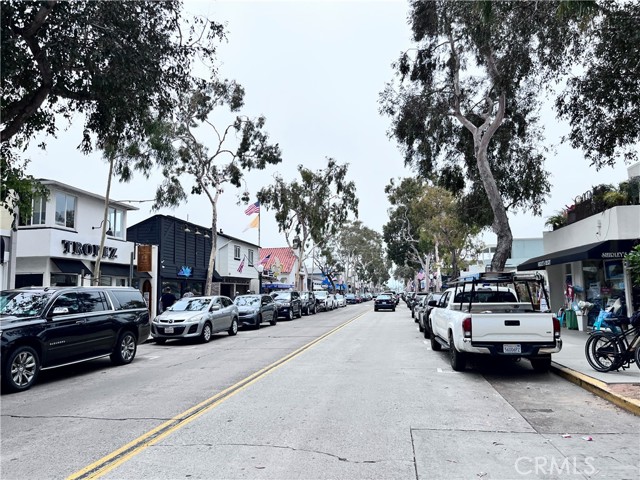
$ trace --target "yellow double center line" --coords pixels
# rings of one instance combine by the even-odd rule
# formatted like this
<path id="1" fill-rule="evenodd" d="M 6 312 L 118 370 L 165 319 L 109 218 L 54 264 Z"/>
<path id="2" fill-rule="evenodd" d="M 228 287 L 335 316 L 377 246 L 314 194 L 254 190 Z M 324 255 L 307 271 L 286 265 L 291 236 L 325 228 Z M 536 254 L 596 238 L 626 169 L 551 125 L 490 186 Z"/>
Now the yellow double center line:
<path id="1" fill-rule="evenodd" d="M 169 420 L 122 447 L 81 470 L 69 476 L 66 480 L 93 479 L 98 478 L 122 464 L 145 449 L 166 437 L 215 407 L 224 401 L 257 381 L 329 336 L 335 333 L 368 312 L 363 312 L 275 362 L 247 377 L 239 382 L 204 401 Z"/>

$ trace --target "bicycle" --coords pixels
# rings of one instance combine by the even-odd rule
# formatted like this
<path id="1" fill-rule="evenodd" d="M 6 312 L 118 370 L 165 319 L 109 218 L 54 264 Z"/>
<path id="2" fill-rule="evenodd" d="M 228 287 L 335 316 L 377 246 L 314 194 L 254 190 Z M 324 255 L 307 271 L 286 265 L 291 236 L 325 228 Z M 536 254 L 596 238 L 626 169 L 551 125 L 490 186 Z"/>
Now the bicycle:
<path id="1" fill-rule="evenodd" d="M 598 330 L 591 333 L 585 345 L 585 354 L 589 363 L 593 369 L 599 372 L 606 372 L 629 368 L 634 361 L 640 369 L 640 310 L 630 318 L 624 317 L 611 317 L 606 319 L 609 326 L 620 333 L 609 331 Z"/>

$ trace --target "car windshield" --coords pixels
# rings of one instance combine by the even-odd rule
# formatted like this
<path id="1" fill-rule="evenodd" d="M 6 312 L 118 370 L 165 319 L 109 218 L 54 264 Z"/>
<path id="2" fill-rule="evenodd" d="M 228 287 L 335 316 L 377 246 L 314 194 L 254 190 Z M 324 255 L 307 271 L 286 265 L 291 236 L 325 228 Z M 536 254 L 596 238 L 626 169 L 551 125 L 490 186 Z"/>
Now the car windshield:
<path id="1" fill-rule="evenodd" d="M 346 298 L 350 298 L 351 299 L 355 298 L 355 295 L 353 294 L 348 294 L 347 293 Z"/>
<path id="2" fill-rule="evenodd" d="M 46 292 L 39 291 L 35 292 L 2 291 L 0 295 L 0 315 L 22 317 L 37 316 L 41 316 L 46 305 L 53 293 L 52 291 Z"/>
<path id="3" fill-rule="evenodd" d="M 281 300 L 288 300 L 291 298 L 291 294 L 288 292 L 283 292 L 281 293 L 273 294 L 274 299 Z"/>
<path id="4" fill-rule="evenodd" d="M 173 311 L 203 311 L 207 310 L 211 299 L 203 298 L 186 298 L 178 301 L 166 310 Z"/>
<path id="5" fill-rule="evenodd" d="M 327 292 L 323 291 L 319 291 L 321 292 L 316 292 L 315 294 L 317 298 L 326 298 L 327 296 Z"/>
<path id="6" fill-rule="evenodd" d="M 259 306 L 260 304 L 260 297 L 256 296 L 238 296 L 234 301 L 234 303 L 238 306 Z"/>

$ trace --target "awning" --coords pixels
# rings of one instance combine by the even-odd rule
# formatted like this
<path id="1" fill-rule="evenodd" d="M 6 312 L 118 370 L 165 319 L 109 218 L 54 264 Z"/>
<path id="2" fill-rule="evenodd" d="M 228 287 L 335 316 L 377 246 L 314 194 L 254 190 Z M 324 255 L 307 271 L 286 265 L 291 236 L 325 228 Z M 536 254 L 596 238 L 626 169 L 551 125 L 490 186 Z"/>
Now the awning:
<path id="1" fill-rule="evenodd" d="M 118 264 L 106 263 L 100 262 L 100 271 L 101 275 L 110 276 L 125 277 L 129 277 L 130 271 L 130 265 Z"/>
<path id="2" fill-rule="evenodd" d="M 130 273 L 130 265 L 120 264 L 106 263 L 100 262 L 100 271 L 101 275 L 108 276 L 125 277 L 129 277 Z M 151 275 L 147 272 L 137 272 L 136 266 L 134 266 L 133 277 L 138 278 L 151 278 Z"/>
<path id="3" fill-rule="evenodd" d="M 543 270 L 548 266 L 586 260 L 605 260 L 622 259 L 640 241 L 637 239 L 624 239 L 622 240 L 612 240 L 594 243 L 552 253 L 532 258 L 519 265 L 518 264 L 517 271 Z"/>
<path id="4" fill-rule="evenodd" d="M 214 282 L 221 282 L 223 281 L 223 277 L 221 276 L 220 275 L 214 267 L 214 270 L 212 280 Z"/>
<path id="5" fill-rule="evenodd" d="M 78 274 L 83 275 L 91 273 L 90 269 L 80 260 L 71 259 L 51 258 L 54 263 L 62 273 Z"/>

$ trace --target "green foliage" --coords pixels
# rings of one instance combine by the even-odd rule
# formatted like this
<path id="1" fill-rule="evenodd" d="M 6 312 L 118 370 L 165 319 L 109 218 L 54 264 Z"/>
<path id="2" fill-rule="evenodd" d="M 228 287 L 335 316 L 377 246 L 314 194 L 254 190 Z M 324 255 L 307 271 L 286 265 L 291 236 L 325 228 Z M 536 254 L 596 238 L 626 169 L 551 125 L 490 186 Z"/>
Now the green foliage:
<path id="1" fill-rule="evenodd" d="M 570 78 L 562 95 L 557 99 L 556 104 L 560 117 L 569 121 L 571 129 L 567 139 L 572 147 L 582 149 L 587 160 L 598 168 L 608 165 L 613 166 L 620 158 L 629 163 L 638 160 L 637 144 L 640 140 L 640 51 L 640 3 L 636 1 L 626 2 L 599 2 L 599 13 L 582 35 L 589 45 L 579 57 L 584 68 L 584 74 Z"/>
<path id="2" fill-rule="evenodd" d="M 336 270 L 330 241 L 336 236 L 352 214 L 357 218 L 358 210 L 358 201 L 354 181 L 347 181 L 348 164 L 341 165 L 331 158 L 327 158 L 327 166 L 323 169 L 312 171 L 301 165 L 297 166 L 300 178 L 287 183 L 280 175 L 276 175 L 274 183 L 258 191 L 258 199 L 265 208 L 275 211 L 275 216 L 280 232 L 284 233 L 290 246 L 293 235 L 300 238 L 300 252 L 301 264 L 306 259 L 305 254 L 312 242 L 319 248 L 321 253 L 318 258 L 324 257 L 328 269 Z"/>
<path id="3" fill-rule="evenodd" d="M 188 21 L 182 18 L 182 1 L 146 2 L 108 2 L 86 1 L 60 2 L 26 2 L 2 1 L 1 58 L 2 100 L 1 104 L 3 160 L 7 169 L 3 174 L 12 184 L 23 178 L 15 162 L 19 150 L 24 149 L 37 133 L 55 135 L 59 131 L 61 118 L 72 123 L 79 113 L 84 116 L 84 133 L 80 141 L 82 150 L 107 149 L 112 145 L 136 142 L 147 134 L 150 111 L 160 118 L 170 117 L 178 101 L 178 93 L 204 86 L 204 82 L 192 76 L 192 64 L 196 57 L 212 64 L 215 51 L 214 42 L 224 37 L 222 26 L 201 18 Z"/>
<path id="4" fill-rule="evenodd" d="M 555 230 L 564 226 L 567 225 L 567 220 L 568 222 L 566 211 L 562 211 L 546 218 L 545 225 L 550 227 Z"/>
<path id="5" fill-rule="evenodd" d="M 559 2 L 457 2 L 413 1 L 410 19 L 417 47 L 404 53 L 395 65 L 398 81 L 388 84 L 381 96 L 381 112 L 392 119 L 390 133 L 399 143 L 404 152 L 406 164 L 413 166 L 420 176 L 448 189 L 469 206 L 479 207 L 466 211 L 469 220 L 476 226 L 492 226 L 498 237 L 498 250 L 494 258 L 494 270 L 503 267 L 511 247 L 511 234 L 506 212 L 520 210 L 539 215 L 545 198 L 549 192 L 548 174 L 543 166 L 546 151 L 540 147 L 542 130 L 538 123 L 539 93 L 551 79 L 568 68 L 575 52 L 580 52 L 577 18 L 582 14 L 581 9 L 564 7 L 559 15 Z"/>
<path id="6" fill-rule="evenodd" d="M 630 272 L 633 286 L 640 287 L 640 245 L 636 245 L 631 252 L 625 255 L 625 260 L 628 264 L 628 268 Z"/>

